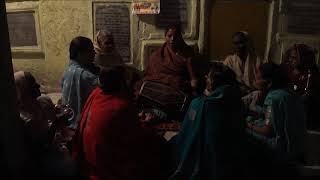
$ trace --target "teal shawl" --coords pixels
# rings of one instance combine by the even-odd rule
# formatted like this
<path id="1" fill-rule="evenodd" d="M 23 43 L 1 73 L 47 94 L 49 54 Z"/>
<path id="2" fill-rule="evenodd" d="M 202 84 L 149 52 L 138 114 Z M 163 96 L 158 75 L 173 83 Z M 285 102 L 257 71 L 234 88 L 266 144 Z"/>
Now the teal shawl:
<path id="1" fill-rule="evenodd" d="M 276 90 L 272 90 L 268 93 L 263 105 L 264 113 L 264 117 L 255 121 L 255 124 L 259 126 L 263 126 L 266 124 L 266 120 L 269 119 L 272 127 L 272 133 L 270 137 L 266 137 L 250 130 L 247 130 L 247 132 L 257 139 L 264 143 L 275 152 L 277 156 L 287 159 L 293 159 L 297 158 L 302 154 L 304 145 L 303 143 L 306 132 L 305 123 L 305 115 L 303 105 L 300 99 L 296 96 L 283 89 L 278 89 Z"/>
<path id="2" fill-rule="evenodd" d="M 187 180 L 198 180 L 223 178 L 229 176 L 238 165 L 239 168 L 239 158 L 243 157 L 239 153 L 240 143 L 244 141 L 238 140 L 243 137 L 245 131 L 244 122 L 241 115 L 241 98 L 239 88 L 227 85 L 226 85 L 217 88 L 210 97 L 202 96 L 197 98 L 192 101 L 186 114 L 183 123 L 181 131 L 173 141 L 177 147 L 177 162 L 175 170 L 173 174 L 169 179 L 174 180 L 182 179 Z"/>

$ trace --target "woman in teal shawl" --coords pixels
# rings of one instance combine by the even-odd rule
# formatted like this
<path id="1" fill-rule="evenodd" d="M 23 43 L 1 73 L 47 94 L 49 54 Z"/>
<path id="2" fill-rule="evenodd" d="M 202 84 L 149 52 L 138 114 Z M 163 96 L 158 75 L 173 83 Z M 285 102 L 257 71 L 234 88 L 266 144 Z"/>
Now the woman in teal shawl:
<path id="1" fill-rule="evenodd" d="M 241 102 L 241 95 L 239 87 L 235 85 L 235 76 L 232 70 L 221 64 L 218 64 L 211 69 L 207 77 L 207 85 L 204 95 L 193 100 L 183 121 L 182 131 L 173 139 L 173 143 L 177 146 L 177 162 L 175 170 L 169 180 L 193 180 L 220 179 L 229 177 L 235 175 L 239 178 L 239 172 L 241 172 L 242 160 L 245 156 L 241 156 L 241 151 L 245 130 L 245 122 L 242 117 Z"/>
<path id="2" fill-rule="evenodd" d="M 270 148 L 275 158 L 280 158 L 284 160 L 295 161 L 300 159 L 303 154 L 303 143 L 306 132 L 305 123 L 305 115 L 302 102 L 299 97 L 288 92 L 287 87 L 287 81 L 279 66 L 271 63 L 268 63 L 261 66 L 259 80 L 263 81 L 268 92 L 262 108 L 255 108 L 257 109 L 261 109 L 261 118 L 257 120 L 248 123 L 248 132 L 253 135 L 256 139 L 265 144 L 267 148 Z"/>
<path id="3" fill-rule="evenodd" d="M 254 143 L 250 150 L 251 162 L 254 168 L 254 172 L 261 178 L 268 179 L 272 179 L 276 177 L 281 177 L 285 179 L 297 178 L 299 174 L 297 167 L 297 163 L 301 163 L 303 156 L 304 138 L 306 133 L 305 122 L 305 116 L 302 102 L 301 101 L 298 96 L 289 93 L 287 89 L 287 80 L 277 64 L 268 63 L 261 66 L 258 79 L 260 84 L 264 84 L 263 88 L 267 91 L 267 95 L 265 99 L 263 107 L 258 107 L 255 109 L 260 110 L 260 118 L 249 121 L 247 125 L 248 127 L 247 131 Z"/>

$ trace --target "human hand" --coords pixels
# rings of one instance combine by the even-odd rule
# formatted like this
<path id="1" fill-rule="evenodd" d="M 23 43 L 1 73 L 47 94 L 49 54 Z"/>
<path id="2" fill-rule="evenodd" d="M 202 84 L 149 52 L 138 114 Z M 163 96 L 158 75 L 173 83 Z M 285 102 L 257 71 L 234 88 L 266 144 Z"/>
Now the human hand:
<path id="1" fill-rule="evenodd" d="M 155 114 L 151 112 L 145 112 L 143 111 L 139 113 L 140 121 L 144 123 L 149 123 L 155 120 L 156 118 Z"/>
<path id="2" fill-rule="evenodd" d="M 69 105 L 57 105 L 56 104 L 55 109 L 57 120 L 63 124 L 68 124 L 68 120 L 74 116 L 74 112 L 73 111 Z"/>
<path id="3" fill-rule="evenodd" d="M 252 129 L 254 126 L 252 123 L 248 122 L 247 124 L 247 128 Z"/>
<path id="4" fill-rule="evenodd" d="M 249 110 L 254 111 L 252 112 L 256 112 L 257 108 L 256 107 L 259 101 L 261 101 L 261 100 L 263 97 L 263 92 L 261 91 L 255 91 L 251 93 L 250 101 L 251 99 L 251 101 L 249 105 Z"/>
<path id="5" fill-rule="evenodd" d="M 195 79 L 194 79 L 190 81 L 190 84 L 193 90 L 195 90 L 196 89 L 198 85 L 198 81 Z"/>

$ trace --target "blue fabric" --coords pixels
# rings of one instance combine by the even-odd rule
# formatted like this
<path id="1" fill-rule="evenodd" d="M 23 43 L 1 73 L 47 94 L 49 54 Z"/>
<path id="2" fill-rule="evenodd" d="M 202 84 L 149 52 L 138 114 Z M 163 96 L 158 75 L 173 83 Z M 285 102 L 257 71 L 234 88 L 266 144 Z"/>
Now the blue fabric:
<path id="1" fill-rule="evenodd" d="M 255 121 L 256 126 L 264 126 L 269 119 L 272 128 L 272 132 L 271 136 L 267 137 L 256 133 L 251 130 L 247 130 L 248 133 L 252 135 L 259 140 L 266 144 L 272 149 L 280 156 L 285 156 L 290 159 L 297 157 L 303 152 L 303 146 L 304 138 L 306 133 L 305 122 L 305 116 L 302 101 L 296 96 L 291 94 L 287 91 L 283 89 L 277 89 L 269 92 L 264 102 L 264 117 Z"/>
<path id="2" fill-rule="evenodd" d="M 77 127 L 78 121 L 79 121 L 82 109 L 87 99 L 91 92 L 98 84 L 98 76 L 91 72 L 87 67 L 83 66 L 72 60 L 71 60 L 68 68 L 64 73 L 63 78 L 61 83 L 62 89 L 62 103 L 65 104 L 69 104 L 73 111 L 74 111 L 74 115 L 70 120 L 69 118 L 70 123 L 70 127 L 75 129 Z"/>
<path id="3" fill-rule="evenodd" d="M 174 138 L 173 143 L 177 146 L 178 150 L 177 168 L 169 180 L 179 180 L 177 179 L 190 180 L 217 179 L 230 176 L 238 158 L 241 158 L 241 154 L 238 154 L 240 148 L 237 143 L 242 141 L 238 141 L 237 138 L 241 138 L 244 133 L 245 129 L 241 120 L 241 98 L 239 89 L 237 87 L 237 92 L 232 86 L 223 86 L 216 89 L 210 97 L 202 96 L 197 98 L 192 101 L 186 114 L 183 123 L 181 132 Z"/>

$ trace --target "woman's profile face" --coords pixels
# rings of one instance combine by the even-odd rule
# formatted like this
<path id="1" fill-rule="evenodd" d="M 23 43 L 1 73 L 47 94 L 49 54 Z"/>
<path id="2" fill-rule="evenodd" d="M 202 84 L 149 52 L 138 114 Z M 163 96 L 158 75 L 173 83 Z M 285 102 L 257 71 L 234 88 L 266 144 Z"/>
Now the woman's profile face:
<path id="1" fill-rule="evenodd" d="M 299 63 L 298 53 L 297 53 L 296 49 L 292 49 L 289 54 L 288 60 L 290 64 L 294 67 L 296 67 Z"/>
<path id="2" fill-rule="evenodd" d="M 264 90 L 266 89 L 268 85 L 268 81 L 264 79 L 263 79 L 261 70 L 260 68 L 257 72 L 257 74 L 255 82 L 256 85 L 259 90 Z"/>

